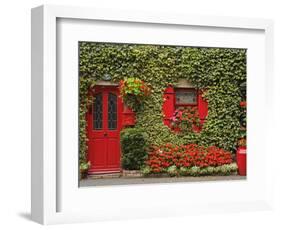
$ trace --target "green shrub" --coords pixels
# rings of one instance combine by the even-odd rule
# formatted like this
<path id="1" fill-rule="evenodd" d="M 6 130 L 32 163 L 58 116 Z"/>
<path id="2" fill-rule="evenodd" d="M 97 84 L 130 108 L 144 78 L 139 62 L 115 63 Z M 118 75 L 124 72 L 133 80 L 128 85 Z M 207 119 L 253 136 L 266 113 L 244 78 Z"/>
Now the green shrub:
<path id="1" fill-rule="evenodd" d="M 186 167 L 180 167 L 179 172 L 180 175 L 183 176 L 188 176 L 189 174 L 190 173 L 188 168 Z"/>
<path id="2" fill-rule="evenodd" d="M 232 163 L 230 164 L 222 165 L 221 168 L 221 172 L 219 172 L 223 175 L 229 175 L 237 172 L 238 167 L 236 163 Z"/>
<path id="3" fill-rule="evenodd" d="M 213 170 L 214 174 L 219 174 L 221 171 L 221 166 L 216 166 L 218 167 L 214 167 L 214 172 Z"/>
<path id="4" fill-rule="evenodd" d="M 200 169 L 200 173 L 199 171 L 200 175 L 204 175 L 202 176 L 207 175 L 208 175 L 208 172 L 207 168 L 204 168 Z"/>
<path id="5" fill-rule="evenodd" d="M 133 170 L 139 170 L 144 163 L 144 162 L 147 157 L 147 136 L 143 129 L 137 128 L 128 128 L 121 131 L 121 138 L 122 160 L 122 166 L 124 169 Z"/>
<path id="6" fill-rule="evenodd" d="M 151 168 L 148 166 L 143 166 L 145 167 L 141 167 L 141 173 L 145 176 L 149 175 L 151 172 Z"/>
<path id="7" fill-rule="evenodd" d="M 203 167 L 201 168 L 197 166 L 189 167 L 179 167 L 181 168 L 176 167 L 176 165 L 169 166 L 168 168 L 164 169 L 158 172 L 161 173 L 168 173 L 170 177 L 179 176 L 195 176 L 193 177 L 202 176 L 214 176 L 219 175 L 223 176 L 232 175 L 237 173 L 238 167 L 236 163 L 233 163 L 229 164 L 225 164 L 220 166 L 212 167 L 214 166 Z M 151 167 L 147 166 L 143 166 L 141 169 L 141 173 L 145 176 L 149 175 L 149 174 L 153 173 L 153 171 Z"/>
<path id="8" fill-rule="evenodd" d="M 208 166 L 207 168 L 206 166 L 207 173 L 208 175 L 212 175 L 214 172 L 214 167 L 212 166 Z"/>
<path id="9" fill-rule="evenodd" d="M 231 173 L 231 169 L 230 169 L 229 165 L 222 165 L 221 168 L 221 174 L 224 175 L 229 175 Z"/>
<path id="10" fill-rule="evenodd" d="M 191 167 L 190 171 L 190 175 L 193 176 L 199 176 L 200 174 L 200 167 L 196 166 L 192 166 L 194 167 Z"/>
<path id="11" fill-rule="evenodd" d="M 232 172 L 237 172 L 238 168 L 238 167 L 236 163 L 233 163 L 229 164 L 229 165 L 231 173 Z"/>
<path id="12" fill-rule="evenodd" d="M 168 166 L 167 173 L 171 176 L 177 176 L 178 174 L 178 170 L 176 166 L 174 165 L 169 167 Z"/>

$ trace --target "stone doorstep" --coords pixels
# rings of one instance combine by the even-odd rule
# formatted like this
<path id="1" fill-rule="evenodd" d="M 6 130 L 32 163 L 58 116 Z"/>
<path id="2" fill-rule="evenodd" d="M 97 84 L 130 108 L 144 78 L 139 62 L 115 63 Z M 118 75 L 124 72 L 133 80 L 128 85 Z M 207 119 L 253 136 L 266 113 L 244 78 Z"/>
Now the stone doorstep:
<path id="1" fill-rule="evenodd" d="M 106 174 L 92 174 L 88 175 L 88 178 L 95 179 L 99 179 L 114 178 L 118 178 L 122 176 L 122 174 L 120 173 L 108 173 Z"/>
<path id="2" fill-rule="evenodd" d="M 127 177 L 143 177 L 142 173 L 138 170 L 123 170 L 122 172 L 122 176 Z"/>
<path id="3" fill-rule="evenodd" d="M 88 178 L 95 179 L 102 179 L 111 178 L 128 177 L 143 177 L 142 173 L 138 170 L 122 170 L 122 172 L 118 173 L 112 173 L 96 174 L 92 174 L 88 175 Z"/>

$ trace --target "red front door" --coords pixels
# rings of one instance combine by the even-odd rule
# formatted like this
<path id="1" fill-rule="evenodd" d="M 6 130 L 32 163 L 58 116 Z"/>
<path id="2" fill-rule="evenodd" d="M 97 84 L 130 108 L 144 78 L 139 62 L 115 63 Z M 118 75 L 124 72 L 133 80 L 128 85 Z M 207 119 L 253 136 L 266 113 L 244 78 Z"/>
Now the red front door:
<path id="1" fill-rule="evenodd" d="M 89 173 L 105 173 L 120 172 L 120 140 L 121 118 L 121 112 L 122 104 L 121 100 L 119 96 L 119 91 L 117 87 L 103 86 L 96 86 L 92 93 L 94 100 L 92 107 L 89 111 L 87 115 L 88 127 L 88 159 L 91 163 L 91 167 Z"/>

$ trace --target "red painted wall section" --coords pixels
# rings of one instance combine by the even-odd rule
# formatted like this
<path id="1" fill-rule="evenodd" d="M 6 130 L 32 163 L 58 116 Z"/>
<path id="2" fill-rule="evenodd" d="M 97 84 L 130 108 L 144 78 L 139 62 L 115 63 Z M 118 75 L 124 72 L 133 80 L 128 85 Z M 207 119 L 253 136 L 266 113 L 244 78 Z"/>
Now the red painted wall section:
<path id="1" fill-rule="evenodd" d="M 125 103 L 123 103 L 122 121 L 122 128 L 132 126 L 134 126 L 136 122 L 136 118 L 135 114 L 132 110 L 132 109 L 125 105 Z"/>
<path id="2" fill-rule="evenodd" d="M 173 115 L 175 108 L 174 101 L 175 103 L 175 95 L 174 88 L 171 86 L 170 86 L 166 88 L 163 95 L 163 104 L 162 109 L 164 117 L 163 118 L 163 123 L 168 126 L 170 127 L 170 119 Z"/>

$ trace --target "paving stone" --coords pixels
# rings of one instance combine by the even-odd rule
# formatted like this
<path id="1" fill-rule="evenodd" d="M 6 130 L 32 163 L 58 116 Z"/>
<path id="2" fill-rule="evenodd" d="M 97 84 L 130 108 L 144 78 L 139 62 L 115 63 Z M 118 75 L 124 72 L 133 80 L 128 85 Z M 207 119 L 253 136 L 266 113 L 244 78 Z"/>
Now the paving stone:
<path id="1" fill-rule="evenodd" d="M 79 184 L 80 187 L 95 186 L 101 186 L 120 185 L 141 184 L 163 183 L 184 183 L 197 182 L 195 183 L 202 182 L 223 182 L 227 181 L 229 182 L 233 181 L 242 180 L 246 181 L 246 176 L 232 175 L 230 176 L 213 176 L 191 177 L 167 177 L 153 178 L 149 177 L 147 178 L 141 177 L 135 178 L 137 177 L 131 177 L 105 178 L 90 178 L 81 180 Z"/>

